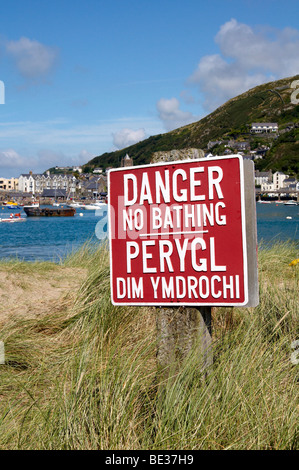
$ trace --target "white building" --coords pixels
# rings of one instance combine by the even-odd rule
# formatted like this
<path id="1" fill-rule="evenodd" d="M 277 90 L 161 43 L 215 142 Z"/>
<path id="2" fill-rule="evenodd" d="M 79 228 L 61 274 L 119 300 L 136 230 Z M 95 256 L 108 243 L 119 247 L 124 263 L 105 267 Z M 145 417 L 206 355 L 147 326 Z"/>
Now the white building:
<path id="1" fill-rule="evenodd" d="M 262 183 L 261 186 L 261 191 L 268 192 L 275 191 L 276 188 L 275 187 L 274 183 Z"/>
<path id="2" fill-rule="evenodd" d="M 276 123 L 252 123 L 251 128 L 251 133 L 257 134 L 262 133 L 269 133 L 278 132 L 278 124 Z"/>
<path id="3" fill-rule="evenodd" d="M 19 191 L 24 192 L 30 192 L 34 194 L 35 192 L 35 180 L 32 172 L 27 173 L 29 174 L 21 174 L 19 178 Z"/>
<path id="4" fill-rule="evenodd" d="M 265 172 L 261 172 L 258 170 L 256 170 L 255 173 L 255 185 L 258 186 L 262 186 L 262 184 L 267 183 L 265 184 L 272 183 L 272 173 L 271 171 Z"/>
<path id="5" fill-rule="evenodd" d="M 63 189 L 67 192 L 71 192 L 74 193 L 76 188 L 76 183 L 77 181 L 75 177 L 71 175 L 65 175 L 59 174 L 55 175 L 34 174 L 30 171 L 29 174 L 24 174 L 20 175 L 19 180 L 19 191 L 26 192 L 30 192 L 33 194 L 38 194 L 42 193 L 44 189 Z"/>
<path id="6" fill-rule="evenodd" d="M 282 189 L 284 188 L 284 180 L 288 178 L 288 175 L 278 171 L 273 174 L 273 182 L 269 183 L 267 183 L 265 182 L 261 184 L 261 190 L 264 191 L 272 191 Z"/>
<path id="7" fill-rule="evenodd" d="M 273 182 L 275 186 L 275 189 L 280 189 L 284 187 L 284 185 L 283 183 L 285 179 L 289 177 L 290 176 L 278 171 L 273 174 Z"/>

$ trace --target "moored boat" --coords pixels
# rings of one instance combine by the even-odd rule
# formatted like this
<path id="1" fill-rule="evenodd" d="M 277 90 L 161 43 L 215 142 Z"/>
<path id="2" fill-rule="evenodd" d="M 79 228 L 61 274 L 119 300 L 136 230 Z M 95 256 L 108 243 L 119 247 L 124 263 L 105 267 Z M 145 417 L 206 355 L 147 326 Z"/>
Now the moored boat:
<path id="1" fill-rule="evenodd" d="M 24 207 L 24 210 L 28 218 L 29 217 L 65 217 L 74 216 L 75 212 L 77 211 L 73 208 L 66 207 L 58 208 L 60 207 L 51 208 L 45 207 L 47 208 L 33 207 Z"/>
<path id="2" fill-rule="evenodd" d="M 27 205 L 23 205 L 23 209 L 28 208 L 39 207 L 39 202 L 33 202 Z"/>
<path id="3" fill-rule="evenodd" d="M 107 204 L 103 202 L 99 201 L 97 201 L 97 202 L 85 205 L 84 208 L 86 210 L 97 210 L 103 208 L 101 209 L 107 208 Z"/>
<path id="4" fill-rule="evenodd" d="M 83 203 L 76 202 L 72 202 L 67 204 L 68 207 L 79 208 L 84 208 L 85 206 L 85 204 Z"/>
<path id="5" fill-rule="evenodd" d="M 293 200 L 290 200 L 286 202 L 285 201 L 284 205 L 291 206 L 297 206 L 297 202 Z"/>
<path id="6" fill-rule="evenodd" d="M 18 204 L 18 203 L 10 201 L 8 202 L 3 202 L 3 206 L 4 206 L 9 209 L 18 209 L 21 207 Z"/>

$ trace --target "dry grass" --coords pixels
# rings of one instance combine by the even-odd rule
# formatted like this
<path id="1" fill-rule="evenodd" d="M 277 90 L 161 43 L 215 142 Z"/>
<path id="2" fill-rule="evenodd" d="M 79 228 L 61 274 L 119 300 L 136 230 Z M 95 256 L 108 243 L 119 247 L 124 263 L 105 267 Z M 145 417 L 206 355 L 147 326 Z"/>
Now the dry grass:
<path id="1" fill-rule="evenodd" d="M 254 309 L 213 309 L 214 339 L 214 365 L 207 380 L 202 380 L 195 353 L 191 354 L 175 378 L 161 387 L 157 379 L 155 353 L 156 329 L 153 309 L 112 306 L 110 301 L 108 252 L 106 248 L 96 249 L 86 246 L 82 251 L 68 259 L 63 266 L 51 266 L 42 273 L 41 267 L 25 268 L 39 271 L 39 281 L 62 280 L 66 272 L 73 272 L 79 286 L 75 297 L 62 290 L 57 294 L 59 301 L 50 302 L 42 315 L 19 316 L 4 325 L 0 338 L 5 343 L 6 363 L 0 367 L 0 449 L 270 449 L 297 449 L 298 393 L 296 389 L 298 366 L 291 362 L 291 345 L 298 333 L 298 267 L 289 267 L 288 263 L 299 256 L 295 245 L 283 245 L 261 250 L 259 256 L 260 286 L 260 305 Z M 26 276 L 21 280 L 28 286 L 22 290 L 27 291 L 29 282 Z M 34 313 L 34 301 L 29 312 Z"/>

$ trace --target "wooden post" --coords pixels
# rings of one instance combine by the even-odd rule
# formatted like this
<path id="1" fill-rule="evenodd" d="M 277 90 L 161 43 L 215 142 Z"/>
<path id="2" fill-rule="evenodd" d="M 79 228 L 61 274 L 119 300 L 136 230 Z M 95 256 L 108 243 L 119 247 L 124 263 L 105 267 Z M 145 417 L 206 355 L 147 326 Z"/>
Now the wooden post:
<path id="1" fill-rule="evenodd" d="M 178 370 L 182 361 L 193 351 L 197 354 L 199 371 L 206 372 L 213 362 L 212 349 L 212 326 L 211 307 L 161 307 L 156 309 L 156 318 L 158 342 L 157 349 L 157 355 L 158 369 L 161 375 L 165 378 Z"/>
<path id="2" fill-rule="evenodd" d="M 172 374 L 177 372 L 182 362 L 192 351 L 196 351 L 198 359 L 198 367 L 202 372 L 206 372 L 213 362 L 212 349 L 212 324 L 211 307 L 207 306 L 203 307 L 170 307 L 164 307 L 156 308 L 157 342 L 157 360 L 160 377 L 166 378 Z M 159 152 L 153 156 L 152 163 L 175 161 L 198 158 L 204 155 L 203 151 L 199 149 L 187 149 L 182 151 L 177 150 L 166 153 Z"/>

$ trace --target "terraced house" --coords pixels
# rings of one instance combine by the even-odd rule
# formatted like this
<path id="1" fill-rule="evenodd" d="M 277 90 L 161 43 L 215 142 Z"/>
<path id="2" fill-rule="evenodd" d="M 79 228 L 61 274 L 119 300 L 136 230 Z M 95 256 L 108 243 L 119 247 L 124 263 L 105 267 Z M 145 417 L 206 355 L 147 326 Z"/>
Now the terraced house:
<path id="1" fill-rule="evenodd" d="M 31 171 L 27 174 L 21 174 L 19 178 L 19 191 L 27 192 L 34 194 L 40 194 L 46 189 L 62 189 L 69 193 L 75 193 L 77 180 L 74 176 L 69 175 L 55 174 L 52 175 L 48 173 L 46 174 L 33 174 Z"/>
<path id="2" fill-rule="evenodd" d="M 265 122 L 267 123 L 252 123 L 251 128 L 251 133 L 255 134 L 266 133 L 277 133 L 278 131 L 278 124 L 276 123 L 269 123 Z"/>

